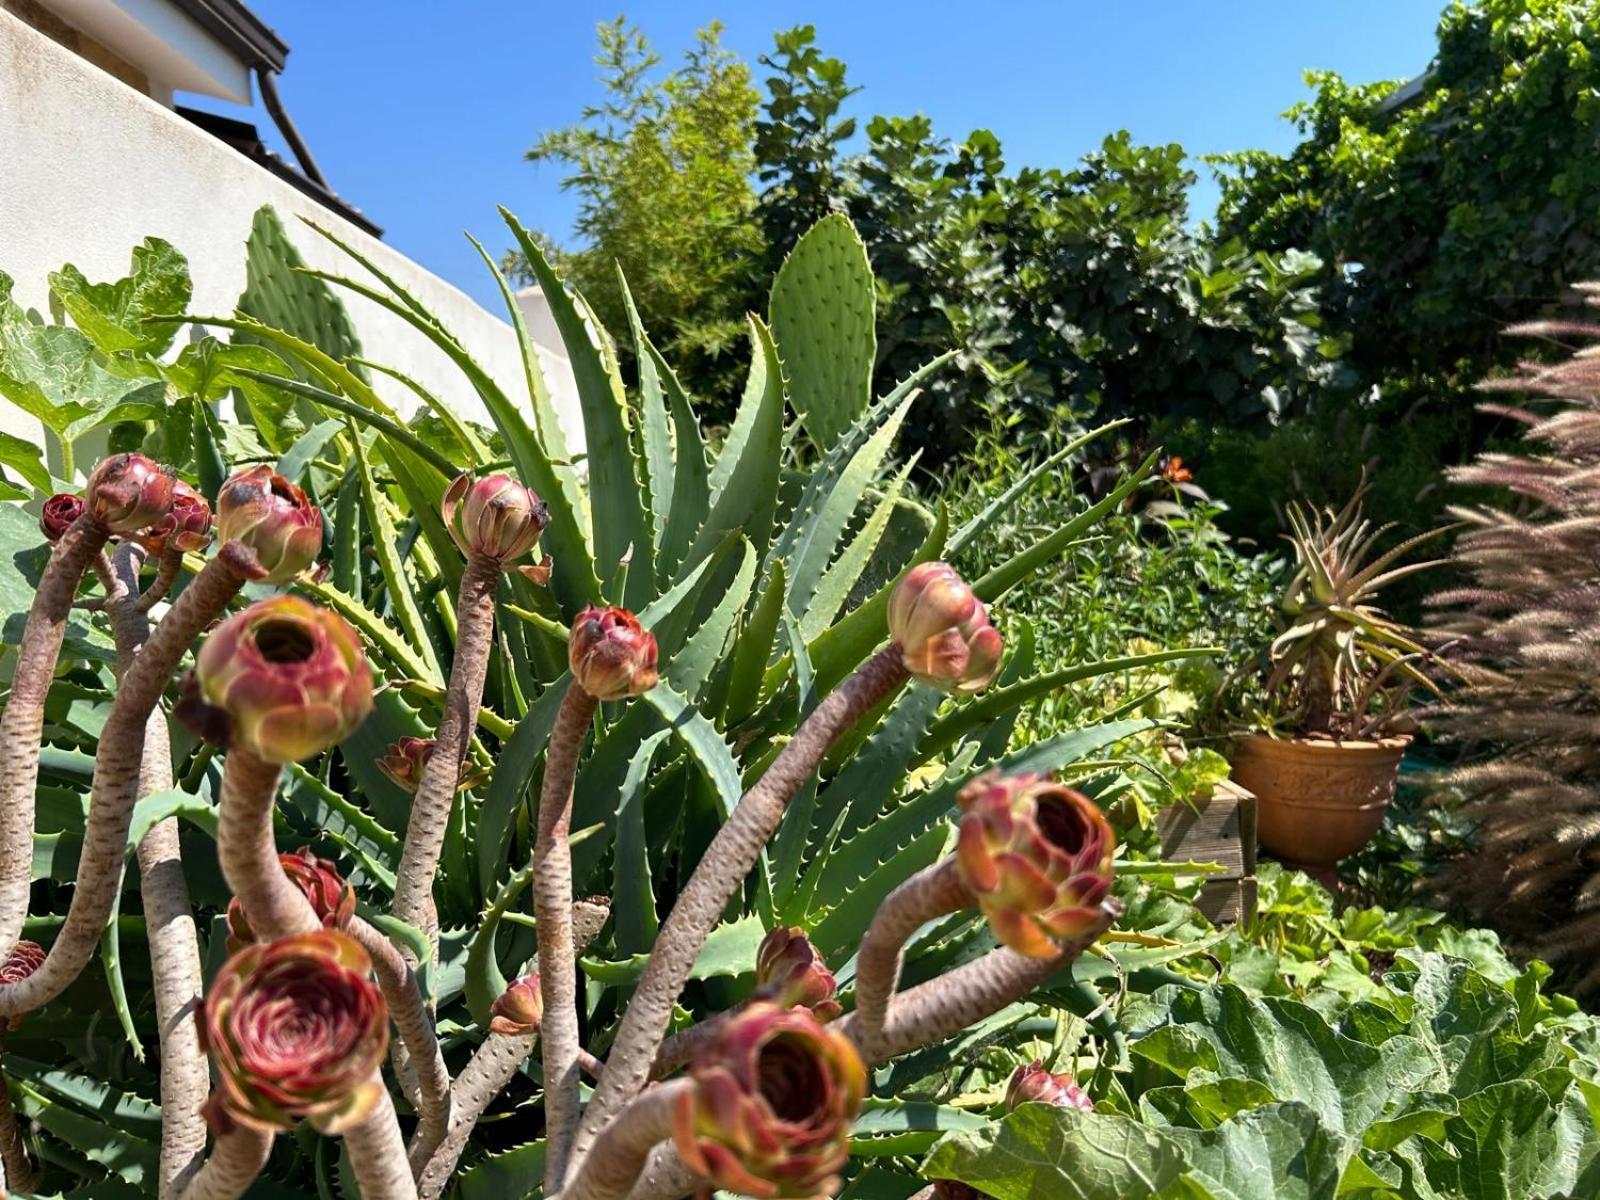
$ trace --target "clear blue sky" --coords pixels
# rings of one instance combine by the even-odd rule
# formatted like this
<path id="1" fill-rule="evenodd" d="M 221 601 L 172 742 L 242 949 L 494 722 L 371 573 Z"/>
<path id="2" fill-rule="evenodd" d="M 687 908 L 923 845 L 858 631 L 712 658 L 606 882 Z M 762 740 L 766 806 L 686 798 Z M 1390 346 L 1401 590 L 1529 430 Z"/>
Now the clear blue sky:
<path id="1" fill-rule="evenodd" d="M 1076 0 L 956 3 L 905 0 L 641 0 L 621 10 L 642 26 L 668 60 L 676 58 L 700 25 L 721 18 L 727 44 L 751 62 L 770 49 L 772 31 L 803 22 L 816 25 L 821 49 L 848 62 L 858 115 L 928 113 L 940 133 L 955 139 L 983 126 L 1000 136 L 1009 164 L 1069 165 L 1118 127 L 1147 142 L 1180 142 L 1192 155 L 1258 146 L 1285 149 L 1295 140 L 1280 112 L 1305 95 L 1303 69 L 1326 66 L 1358 81 L 1411 77 L 1427 66 L 1442 0 Z M 540 131 L 571 123 L 600 93 L 592 60 L 595 22 L 618 15 L 616 4 L 514 0 L 333 0 L 251 0 L 253 9 L 293 47 L 279 90 L 334 188 L 385 227 L 387 241 L 490 306 L 499 306 L 493 283 L 461 232 L 470 229 L 496 251 L 507 245 L 494 206 L 504 203 L 525 221 L 567 240 L 574 206 L 554 166 L 528 164 L 521 156 Z M 1215 192 L 1203 167 L 1194 208 L 1203 215 L 1215 205 Z M 255 118 L 270 144 L 285 152 L 263 110 Z"/>

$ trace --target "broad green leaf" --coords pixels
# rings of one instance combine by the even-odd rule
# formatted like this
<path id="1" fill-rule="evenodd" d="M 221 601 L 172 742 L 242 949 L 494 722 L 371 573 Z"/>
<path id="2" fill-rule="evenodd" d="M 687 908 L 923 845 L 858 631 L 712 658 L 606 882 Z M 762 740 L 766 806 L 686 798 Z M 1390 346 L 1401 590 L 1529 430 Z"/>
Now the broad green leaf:
<path id="1" fill-rule="evenodd" d="M 1183 1150 L 1194 1179 L 1204 1185 L 1214 1200 L 1336 1200 L 1346 1168 L 1357 1150 L 1351 1139 L 1328 1130 L 1311 1109 L 1296 1103 L 1270 1105 L 1240 1114 L 1214 1129 L 1205 1131 L 1176 1127 L 1162 1132 Z"/>
<path id="2" fill-rule="evenodd" d="M 730 923 L 719 925 L 709 936 L 688 977 L 698 980 L 720 977 L 736 977 L 754 973 L 757 952 L 767 932 L 759 918 L 746 916 Z M 649 954 L 640 953 L 622 961 L 606 961 L 587 957 L 579 961 L 583 972 L 589 978 L 611 986 L 628 986 L 636 983 L 643 973 Z"/>
<path id="3" fill-rule="evenodd" d="M 187 260 L 173 246 L 159 238 L 149 237 L 132 249 L 130 275 L 104 284 L 90 283 L 76 266 L 68 264 L 49 276 L 50 289 L 76 327 L 83 332 L 103 355 L 131 352 L 143 355 L 161 355 L 170 345 L 180 322 L 146 320 L 156 316 L 182 313 L 190 302 L 191 286 Z"/>

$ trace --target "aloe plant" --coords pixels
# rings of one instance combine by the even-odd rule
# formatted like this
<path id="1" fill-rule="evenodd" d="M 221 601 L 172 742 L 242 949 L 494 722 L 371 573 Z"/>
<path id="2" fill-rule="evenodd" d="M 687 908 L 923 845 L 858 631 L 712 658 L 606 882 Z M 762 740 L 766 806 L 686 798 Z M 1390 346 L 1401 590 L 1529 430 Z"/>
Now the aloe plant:
<path id="1" fill-rule="evenodd" d="M 736 417 L 720 447 L 706 444 L 691 402 L 635 313 L 630 321 L 639 378 L 625 385 L 608 335 L 512 217 L 507 224 L 544 288 L 576 376 L 586 445 L 581 463 L 566 444 L 526 331 L 520 380 L 494 380 L 417 300 L 348 246 L 353 276 L 301 270 L 303 286 L 355 291 L 409 322 L 456 363 L 494 421 L 479 430 L 428 396 L 427 436 L 398 416 L 368 381 L 379 368 L 247 315 L 187 318 L 248 339 L 211 348 L 207 377 L 176 374 L 145 352 L 117 348 L 119 370 L 163 382 L 142 416 L 144 441 L 205 490 L 221 456 L 240 469 L 217 494 L 223 547 L 206 565 L 191 555 L 172 606 L 119 692 L 99 755 L 139 756 L 136 733 L 198 630 L 251 574 L 285 585 L 354 629 L 375 682 L 371 716 L 308 766 L 276 766 L 320 745 L 263 720 L 226 666 L 202 661 L 190 716 L 228 744 L 225 754 L 179 736 L 175 779 L 134 806 L 93 797 L 74 913 L 50 953 L 101 946 L 117 996 L 126 989 L 112 914 L 119 889 L 102 853 L 178 816 L 216 839 L 224 871 L 260 937 L 299 936 L 310 917 L 281 879 L 274 805 L 285 837 L 338 864 L 358 893 L 362 915 L 339 918 L 362 949 L 400 1036 L 391 1047 L 402 1127 L 413 1134 L 406 1179 L 372 1165 L 393 1139 L 388 1098 L 347 1133 L 353 1173 L 371 1195 L 440 1194 L 462 1164 L 582 1196 L 627 1192 L 597 1176 L 596 1138 L 637 1149 L 661 1112 L 637 1104 L 668 1034 L 739 1005 L 768 929 L 796 928 L 853 1001 L 857 946 L 951 848 L 957 792 L 982 771 L 1047 773 L 1073 766 L 1148 724 L 1118 719 L 1007 754 L 1012 725 L 1024 704 L 1102 671 L 1137 669 L 1138 656 L 1104 664 L 1035 664 L 1020 627 L 1016 650 L 996 665 L 1006 592 L 1090 533 L 1151 471 L 1147 460 L 1098 503 L 968 585 L 930 566 L 982 538 L 994 508 L 952 531 L 942 506 L 913 498 L 893 448 L 914 394 L 938 361 L 879 398 L 826 381 L 870 378 L 872 289 L 859 244 L 831 221 L 800 242 L 780 277 L 769 319 L 750 318 L 751 365 Z M 873 1060 L 941 1040 L 1052 978 L 1109 921 L 1113 902 L 1042 960 L 998 948 L 970 893 L 956 888 L 935 931 L 893 930 L 865 988 L 874 997 L 869 1033 L 849 1014 L 838 1029 Z M 539 559 L 518 564 L 528 539 L 488 542 L 472 488 L 500 472 L 537 495 Z M 262 1165 L 261 1140 L 226 1137 L 197 1179 L 220 1192 L 184 1192 L 194 1154 L 124 1181 L 175 1195 L 219 1194 Z M 321 506 L 329 570 L 297 575 L 304 522 L 240 519 L 244 486 L 281 504 Z M 538 952 L 543 1105 L 517 1084 L 536 1039 L 502 999 L 522 987 Z M 56 687 L 105 686 L 84 646 L 103 637 L 84 608 Z M 633 1153 L 651 1195 L 696 1185 L 681 1163 Z M 496 1108 L 516 1116 L 521 1145 L 473 1148 L 478 1118 Z M 944 588 L 935 611 L 890 596 L 906 574 Z M 48 958 L 13 1006 L 0 986 L 0 1011 L 21 1011 L 54 986 Z M 652 647 L 650 663 L 619 663 L 607 647 L 621 636 Z M 69 718 L 51 734 L 80 749 L 93 749 L 95 729 Z M 998 671 L 997 686 L 978 702 L 905 680 L 908 672 L 956 692 L 980 686 Z M 232 390 L 237 424 L 214 421 L 216 389 Z M 584 1068 L 600 1075 L 586 1106 L 576 1080 Z M 118 999 L 131 1042 L 142 1041 L 136 1016 Z M 259 530 L 280 539 L 233 551 Z M 47 773 L 79 761 L 45 753 Z M 426 737 L 435 755 L 408 766 Z M 146 310 L 163 327 L 184 314 Z"/>

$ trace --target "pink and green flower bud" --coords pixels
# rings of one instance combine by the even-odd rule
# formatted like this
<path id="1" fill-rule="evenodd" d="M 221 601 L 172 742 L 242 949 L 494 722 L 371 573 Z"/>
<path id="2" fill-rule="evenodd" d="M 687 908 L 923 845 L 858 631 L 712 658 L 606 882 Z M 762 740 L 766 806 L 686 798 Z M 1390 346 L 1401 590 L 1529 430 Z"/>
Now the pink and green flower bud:
<path id="1" fill-rule="evenodd" d="M 179 715 L 196 730 L 228 747 L 241 747 L 267 762 L 288 763 L 312 757 L 347 737 L 366 719 L 373 705 L 371 674 L 356 633 L 343 618 L 297 597 L 284 595 L 260 601 L 222 623 L 206 640 L 197 655 L 194 680 L 180 704 Z"/>
<path id="2" fill-rule="evenodd" d="M 353 887 L 343 878 L 335 863 L 318 857 L 306 846 L 297 851 L 278 855 L 286 876 L 304 894 L 324 928 L 342 929 L 354 914 L 356 899 Z M 258 940 L 238 897 L 230 899 L 226 915 L 228 933 L 227 948 L 231 953 Z"/>
<path id="3" fill-rule="evenodd" d="M 0 964 L 0 986 L 17 984 L 34 974 L 43 964 L 47 956 L 46 951 L 39 944 L 26 940 L 20 940 L 14 946 L 5 961 Z M 17 1014 L 6 1020 L 3 1027 L 9 1030 L 15 1030 L 20 1027 L 24 1019 L 24 1014 Z"/>
<path id="4" fill-rule="evenodd" d="M 141 454 L 125 453 L 109 457 L 98 464 L 89 477 L 85 492 L 87 506 L 114 534 L 125 535 L 134 533 L 161 520 L 169 511 L 173 503 L 174 479 L 170 472 Z"/>
<path id="5" fill-rule="evenodd" d="M 368 978 L 371 963 L 362 947 L 343 932 L 325 930 L 247 946 L 226 960 L 205 998 L 200 1021 L 201 1040 L 215 1067 L 217 1082 L 206 1108 L 207 1119 L 218 1133 L 238 1125 L 266 1132 L 287 1129 L 306 1118 L 323 1133 L 336 1134 L 368 1116 L 383 1087 L 374 1077 L 388 1046 L 388 1013 L 380 991 Z"/>
<path id="6" fill-rule="evenodd" d="M 442 499 L 441 510 L 444 522 L 453 539 L 467 556 L 479 555 L 504 563 L 520 558 L 533 548 L 549 521 L 548 508 L 537 494 L 506 475 L 498 474 L 475 480 L 464 473 L 452 483 Z"/>
<path id="7" fill-rule="evenodd" d="M 1030 1064 L 1019 1066 L 1013 1074 L 1008 1087 L 1005 1103 L 1007 1110 L 1013 1110 L 1023 1103 L 1038 1102 L 1061 1108 L 1075 1108 L 1092 1112 L 1094 1103 L 1069 1073 L 1051 1073 L 1043 1068 L 1042 1062 L 1036 1060 Z"/>
<path id="8" fill-rule="evenodd" d="M 1115 834 L 1101 809 L 1084 794 L 1049 779 L 1031 775 L 1005 776 L 993 772 L 968 784 L 957 796 L 962 809 L 957 854 L 957 867 L 998 939 L 1021 955 L 1042 959 L 1059 955 L 1061 946 L 1094 931 L 1102 918 L 1101 904 L 1110 891 Z"/>
<path id="9" fill-rule="evenodd" d="M 852 1041 L 819 1022 L 808 1010 L 757 1002 L 735 1016 L 715 1046 L 692 1063 L 688 1073 L 694 1087 L 685 1093 L 674 1115 L 674 1144 L 685 1165 L 716 1188 L 761 1200 L 809 1198 L 833 1193 L 839 1185 L 838 1172 L 848 1160 L 851 1132 L 866 1092 L 866 1069 Z"/>
<path id="10" fill-rule="evenodd" d="M 538 1032 L 543 1017 L 543 1000 L 539 973 L 533 972 L 514 981 L 491 1005 L 490 1032 L 511 1036 L 524 1036 Z"/>
<path id="11" fill-rule="evenodd" d="M 275 584 L 288 583 L 312 565 L 322 547 L 323 519 L 321 511 L 309 501 L 303 490 L 264 464 L 236 472 L 223 483 L 217 495 L 216 529 L 223 542 L 237 540 L 253 551 L 263 571 L 262 581 Z"/>
<path id="12" fill-rule="evenodd" d="M 838 987 L 834 976 L 803 930 L 793 927 L 778 927 L 768 933 L 758 950 L 756 972 L 756 995 L 786 1009 L 797 1006 L 808 1009 L 823 1023 L 835 1020 L 843 1011 L 836 999 Z"/>
<path id="13" fill-rule="evenodd" d="M 48 498 L 41 507 L 40 530 L 49 542 L 53 543 L 59 540 L 84 512 L 87 506 L 81 497 L 72 493 L 57 493 Z"/>
<path id="14" fill-rule="evenodd" d="M 169 547 L 182 552 L 200 552 L 211 543 L 213 518 L 210 506 L 201 494 L 181 480 L 174 480 L 173 506 L 167 515 L 144 532 L 139 539 L 149 553 L 159 555 Z"/>
<path id="15" fill-rule="evenodd" d="M 989 622 L 986 608 L 952 566 L 941 562 L 925 562 L 912 567 L 898 583 L 889 601 L 888 626 L 891 637 L 898 646 L 907 671 L 921 682 L 947 692 L 976 692 L 987 686 L 998 672 L 1003 648 L 1002 638 Z"/>
<path id="16" fill-rule="evenodd" d="M 621 607 L 599 607 L 591 605 L 582 610 L 572 625 L 569 640 L 569 663 L 575 682 L 589 694 L 602 701 L 613 701 L 641 695 L 659 683 L 657 642 L 654 635 L 643 629 L 633 613 Z"/>
<path id="17" fill-rule="evenodd" d="M 436 739 L 405 736 L 390 744 L 385 754 L 376 760 L 376 764 L 385 776 L 408 794 L 414 794 L 420 784 L 424 770 L 436 747 Z M 475 768 L 469 769 L 465 761 L 458 776 L 457 791 L 465 791 L 486 783 L 490 776 L 489 772 Z"/>

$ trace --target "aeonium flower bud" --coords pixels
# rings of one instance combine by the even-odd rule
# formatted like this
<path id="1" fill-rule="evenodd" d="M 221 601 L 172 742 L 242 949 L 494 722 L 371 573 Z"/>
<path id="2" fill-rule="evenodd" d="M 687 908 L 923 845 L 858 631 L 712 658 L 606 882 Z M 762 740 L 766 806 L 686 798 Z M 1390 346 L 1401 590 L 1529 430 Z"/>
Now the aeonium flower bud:
<path id="1" fill-rule="evenodd" d="M 173 503 L 174 478 L 167 470 L 139 453 L 124 453 L 108 457 L 99 463 L 89 477 L 85 491 L 86 505 L 115 534 L 131 534 L 156 522 L 166 515 Z"/>
<path id="2" fill-rule="evenodd" d="M 267 762 L 286 763 L 309 758 L 344 739 L 365 720 L 373 705 L 371 673 L 355 632 L 343 618 L 295 596 L 283 595 L 260 601 L 222 623 L 206 640 L 197 655 L 193 684 L 180 702 L 178 715 L 203 734 L 243 748 Z"/>
<path id="3" fill-rule="evenodd" d="M 543 1005 L 540 976 L 536 970 L 516 980 L 493 1002 L 490 1009 L 491 1017 L 489 1028 L 491 1032 L 512 1036 L 522 1036 L 538 1032 L 542 1021 Z"/>
<path id="4" fill-rule="evenodd" d="M 169 547 L 182 552 L 200 552 L 210 544 L 213 518 L 210 506 L 201 494 L 182 480 L 174 480 L 173 505 L 168 514 L 141 535 L 140 540 L 148 552 L 159 555 Z"/>
<path id="5" fill-rule="evenodd" d="M 767 934 L 758 950 L 756 972 L 756 996 L 769 1000 L 784 1008 L 799 1006 L 809 1009 L 822 1023 L 832 1021 L 842 1013 L 842 1006 L 835 1000 L 838 986 L 834 976 L 803 930 L 793 927 L 777 927 Z"/>
<path id="6" fill-rule="evenodd" d="M 1093 1111 L 1094 1103 L 1069 1073 L 1052 1073 L 1044 1069 L 1041 1061 L 1036 1060 L 1029 1064 L 1019 1066 L 1013 1074 L 1009 1083 L 1005 1103 L 1007 1110 L 1012 1110 L 1024 1103 L 1039 1102 L 1056 1107 L 1071 1108 Z"/>
<path id="7" fill-rule="evenodd" d="M 324 520 L 319 509 L 311 504 L 303 490 L 264 464 L 233 473 L 218 490 L 216 520 L 218 536 L 224 541 L 239 540 L 253 551 L 264 573 L 262 581 L 281 585 L 294 579 L 313 563 L 322 546 Z"/>
<path id="8" fill-rule="evenodd" d="M 1057 956 L 1061 945 L 1090 933 L 1102 918 L 1101 904 L 1110 890 L 1115 836 L 1101 809 L 1086 795 L 1046 778 L 1032 775 L 1004 776 L 992 771 L 964 787 L 957 797 L 963 812 L 959 829 L 957 867 L 998 939 L 1020 954 L 1041 959 Z"/>
<path id="9" fill-rule="evenodd" d="M 534 547 L 549 520 L 547 507 L 536 493 L 505 474 L 491 475 L 475 481 L 470 475 L 464 474 L 453 481 L 440 503 L 443 520 L 453 539 L 467 556 L 481 555 L 500 562 L 508 562 L 521 557 Z"/>
<path id="10" fill-rule="evenodd" d="M 370 961 L 361 946 L 343 932 L 325 930 L 246 946 L 225 962 L 205 998 L 200 1021 L 201 1041 L 216 1067 L 217 1085 L 205 1108 L 208 1120 L 219 1132 L 236 1124 L 264 1131 L 290 1128 L 298 1119 L 309 1119 L 322 1132 L 333 1135 L 366 1117 L 383 1087 L 373 1078 L 388 1045 L 388 1013 L 380 992 L 369 979 Z"/>
<path id="11" fill-rule="evenodd" d="M 390 744 L 385 754 L 376 760 L 376 764 L 385 776 L 408 794 L 414 794 L 422 779 L 423 772 L 436 747 L 436 739 L 405 736 Z M 469 769 L 465 760 L 462 769 L 458 774 L 457 791 L 465 791 L 483 784 L 489 780 L 489 772 L 478 769 Z"/>
<path id="12" fill-rule="evenodd" d="M 987 686 L 998 672 L 1003 648 L 1001 636 L 990 624 L 986 608 L 952 566 L 941 562 L 925 562 L 912 567 L 895 587 L 888 605 L 888 626 L 891 637 L 899 647 L 905 667 L 918 681 L 947 692 L 975 692 Z"/>
<path id="13" fill-rule="evenodd" d="M 576 683 L 597 699 L 609 701 L 640 695 L 654 687 L 660 679 L 657 669 L 658 649 L 654 635 L 644 630 L 633 613 L 621 607 L 600 607 L 586 606 L 572 624 L 569 640 L 569 664 Z"/>
<path id="14" fill-rule="evenodd" d="M 295 852 L 280 854 L 279 859 L 287 877 L 306 897 L 317 917 L 325 928 L 343 928 L 354 914 L 356 899 L 353 887 L 343 878 L 335 863 L 318 857 L 306 846 Z M 233 897 L 227 907 L 228 950 L 232 953 L 257 939 L 238 897 Z"/>
<path id="15" fill-rule="evenodd" d="M 59 540 L 86 509 L 86 502 L 79 496 L 72 493 L 57 493 L 48 498 L 41 507 L 40 530 L 49 542 L 53 543 Z"/>
<path id="16" fill-rule="evenodd" d="M 763 1200 L 814 1197 L 838 1188 L 837 1172 L 849 1159 L 850 1133 L 866 1092 L 866 1069 L 852 1041 L 819 1022 L 808 1010 L 757 1002 L 735 1015 L 714 1047 L 691 1063 L 689 1075 L 694 1087 L 685 1093 L 674 1115 L 674 1144 L 686 1166 L 714 1187 Z"/>

